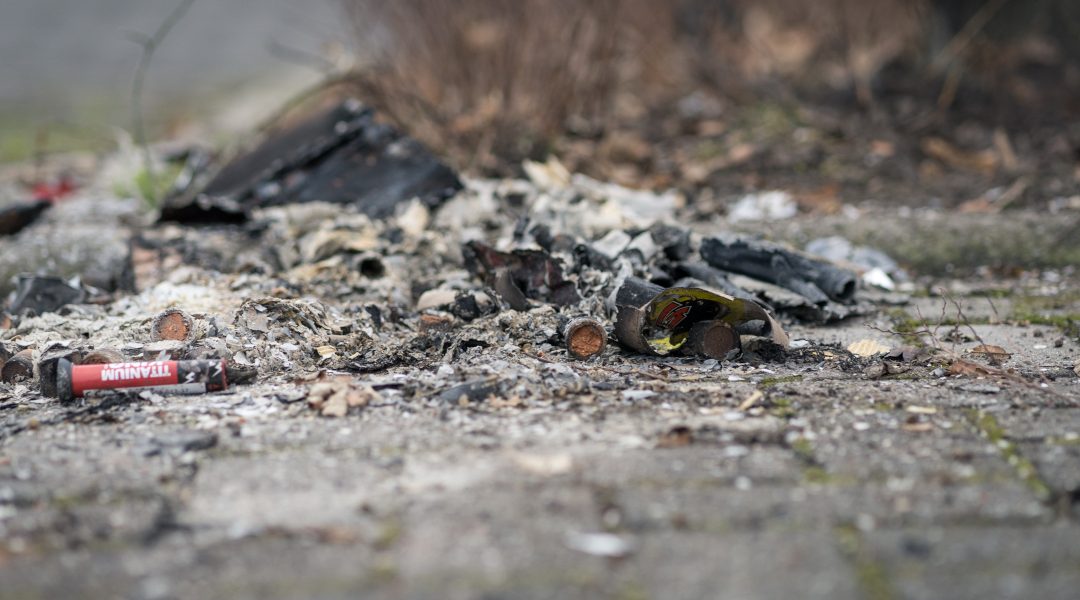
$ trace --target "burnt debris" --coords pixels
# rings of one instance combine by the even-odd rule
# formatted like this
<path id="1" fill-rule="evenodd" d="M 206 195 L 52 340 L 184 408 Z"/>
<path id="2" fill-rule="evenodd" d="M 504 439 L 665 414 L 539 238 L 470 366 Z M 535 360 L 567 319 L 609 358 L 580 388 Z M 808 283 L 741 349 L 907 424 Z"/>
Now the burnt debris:
<path id="1" fill-rule="evenodd" d="M 788 338 L 777 322 L 759 304 L 697 288 L 665 288 L 631 276 L 620 286 L 615 297 L 617 316 L 615 331 L 620 342 L 631 349 L 647 354 L 667 355 L 685 348 L 712 358 L 724 357 L 738 346 L 737 339 L 729 340 L 725 329 L 715 329 L 715 324 L 722 323 L 741 333 L 770 337 L 780 346 L 787 346 Z M 692 336 L 695 342 L 688 345 Z M 714 324 L 705 328 L 704 323 Z"/>
<path id="2" fill-rule="evenodd" d="M 49 200 L 43 199 L 37 199 L 30 201 L 20 201 L 0 208 L 0 235 L 14 235 L 36 221 L 53 203 Z"/>
<path id="3" fill-rule="evenodd" d="M 563 328 L 564 343 L 569 354 L 575 358 L 582 360 L 588 359 L 601 354 L 606 347 L 607 339 L 607 333 L 603 322 L 597 318 L 585 316 L 570 320 Z"/>
<path id="4" fill-rule="evenodd" d="M 160 220 L 188 223 L 234 223 L 246 221 L 252 209 L 295 203 L 320 202 L 351 205 L 367 215 L 377 219 L 392 216 L 400 203 L 416 198 L 429 207 L 437 206 L 463 187 L 456 174 L 416 140 L 385 124 L 377 122 L 373 111 L 353 99 L 314 117 L 269 136 L 253 150 L 238 157 L 220 169 L 201 190 L 188 192 L 168 200 L 162 208 Z"/>
<path id="5" fill-rule="evenodd" d="M 704 238 L 701 247 L 701 256 L 710 266 L 727 271 L 742 274 L 784 287 L 805 297 L 815 304 L 826 305 L 830 300 L 842 303 L 851 303 L 854 299 L 857 282 L 856 274 L 827 262 L 768 242 L 739 239 L 728 240 L 720 237 Z"/>
<path id="6" fill-rule="evenodd" d="M 519 249 L 508 252 L 501 252 L 483 243 L 474 241 L 466 244 L 464 248 L 465 266 L 472 273 L 484 279 L 515 309 L 523 310 L 528 308 L 527 298 L 563 306 L 577 303 L 582 299 L 573 282 L 566 279 L 561 265 L 545 251 L 524 249 Z"/>
<path id="7" fill-rule="evenodd" d="M 150 388 L 155 395 L 223 389 L 235 383 L 328 383 L 302 397 L 324 416 L 343 416 L 370 405 L 377 395 L 337 379 L 341 373 L 385 373 L 402 393 L 444 404 L 465 404 L 495 398 L 504 406 L 518 406 L 540 381 L 558 394 L 584 393 L 593 384 L 565 364 L 544 373 L 509 360 L 516 351 L 545 363 L 584 361 L 578 369 L 605 371 L 629 353 L 722 361 L 783 358 L 790 344 L 777 319 L 827 321 L 855 313 L 855 274 L 831 263 L 764 242 L 703 236 L 677 221 L 684 200 L 675 192 L 656 194 L 569 175 L 555 162 L 527 167 L 531 180 L 471 180 L 468 187 L 419 143 L 376 121 L 373 112 L 349 101 L 315 117 L 272 133 L 257 147 L 215 171 L 213 153 L 191 151 L 173 197 L 162 208 L 159 224 L 132 219 L 120 230 L 128 261 L 118 279 L 126 292 L 107 297 L 78 280 L 23 274 L 7 307 L 6 332 L 0 338 L 12 346 L 2 376 L 10 385 L 36 385 L 43 395 L 67 399 L 133 393 L 129 388 Z M 80 206 L 67 200 L 55 215 Z"/>
<path id="8" fill-rule="evenodd" d="M 80 283 L 66 281 L 58 277 L 47 276 L 19 275 L 14 297 L 8 307 L 8 312 L 14 315 L 25 314 L 40 314 L 50 312 L 54 312 L 67 305 L 83 302 L 87 299 L 87 291 Z"/>

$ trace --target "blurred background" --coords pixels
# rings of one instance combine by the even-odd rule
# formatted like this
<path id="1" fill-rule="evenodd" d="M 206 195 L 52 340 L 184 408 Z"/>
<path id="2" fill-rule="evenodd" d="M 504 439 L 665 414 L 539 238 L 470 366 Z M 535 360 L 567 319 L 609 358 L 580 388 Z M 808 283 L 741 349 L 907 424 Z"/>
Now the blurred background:
<path id="1" fill-rule="evenodd" d="M 196 1 L 161 45 L 148 71 L 144 104 L 155 136 L 195 135 L 219 140 L 250 127 L 282 102 L 321 80 L 326 98 L 356 95 L 468 173 L 487 175 L 518 174 L 521 160 L 555 154 L 572 169 L 628 185 L 682 188 L 707 205 L 710 195 L 764 188 L 789 188 L 801 203 L 825 209 L 866 198 L 982 210 L 1021 205 L 1056 206 L 1076 199 L 1080 150 L 1080 3 L 1070 0 L 450 0 L 318 0 L 304 3 L 246 0 Z M 4 137 L 0 158 L 10 161 L 73 147 L 101 147 L 131 123 L 131 83 L 141 50 L 130 34 L 150 34 L 177 5 L 177 0 L 7 0 L 0 10 L 0 124 Z"/>
<path id="2" fill-rule="evenodd" d="M 142 49 L 132 38 L 151 35 L 179 4 L 178 0 L 4 0 L 0 5 L 0 162 L 29 158 L 36 144 L 52 150 L 108 147 L 115 139 L 115 128 L 131 129 L 131 86 Z M 293 56 L 325 56 L 346 39 L 337 0 L 312 0 L 300 3 L 283 0 L 196 0 L 155 52 L 146 80 L 144 107 L 155 132 L 162 137 L 182 128 L 189 122 L 210 119 L 234 132 L 252 125 L 243 118 L 247 111 L 229 111 L 238 104 L 251 103 L 255 115 L 322 77 Z"/>

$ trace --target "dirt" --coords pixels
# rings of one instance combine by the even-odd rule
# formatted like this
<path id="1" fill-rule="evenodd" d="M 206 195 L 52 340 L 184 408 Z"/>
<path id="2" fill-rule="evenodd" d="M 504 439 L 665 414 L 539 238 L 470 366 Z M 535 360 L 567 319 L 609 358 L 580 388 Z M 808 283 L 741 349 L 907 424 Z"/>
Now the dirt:
<path id="1" fill-rule="evenodd" d="M 810 94 L 779 74 L 748 88 L 729 80 L 684 88 L 679 73 L 665 74 L 657 101 L 624 89 L 601 122 L 570 118 L 553 140 L 517 135 L 503 156 L 471 157 L 503 136 L 498 97 L 453 118 L 400 118 L 439 116 L 442 105 L 379 115 L 434 144 L 440 161 L 484 169 L 462 175 L 465 188 L 446 201 L 394 203 L 376 214 L 343 204 L 289 204 L 234 214 L 239 224 L 158 224 L 142 151 L 121 140 L 108 154 L 57 156 L 0 171 L 0 201 L 24 200 L 33 184 L 75 182 L 31 227 L 0 239 L 0 294 L 10 294 L 20 273 L 62 276 L 87 302 L 0 317 L 0 477 L 0 598 L 763 598 L 1073 598 L 1080 581 L 1080 178 L 1075 65 L 1030 41 L 1034 70 L 995 64 L 996 84 L 983 88 L 966 60 L 956 96 L 945 102 L 948 81 L 921 71 L 912 82 L 888 65 L 862 89 L 834 80 Z M 831 235 L 887 254 L 887 291 L 861 280 L 855 302 L 817 304 L 775 286 L 733 275 L 729 282 L 770 303 L 786 336 L 740 335 L 718 319 L 694 329 L 686 349 L 664 357 L 618 342 L 616 292 L 632 275 L 674 287 L 676 261 L 699 256 L 702 238 L 723 234 L 760 237 L 797 248 Z M 15 121 L 0 161 L 67 147 L 62 128 L 42 127 L 41 118 L 76 112 L 116 120 L 95 89 L 132 71 L 57 58 L 103 36 L 100 22 L 51 50 L 23 52 L 13 68 L 36 72 L 27 91 L 41 102 L 5 110 Z M 311 42 L 272 22 L 280 6 L 226 37 L 240 53 L 200 74 L 197 88 L 177 90 L 194 39 L 232 23 L 197 6 L 157 60 L 145 108 L 150 116 L 178 115 L 186 98 L 215 81 L 252 79 L 267 61 L 251 53 L 252 31 L 276 32 L 282 53 L 304 55 Z M 61 357 L 88 364 L 176 359 L 225 359 L 231 384 L 225 391 L 186 395 L 167 390 L 95 392 L 65 403 L 48 384 Z M 274 98 L 233 98 L 236 109 L 189 126 L 213 142 L 270 109 L 290 85 L 276 78 Z M 405 87 L 447 92 L 445 73 L 482 87 L 486 73 L 450 54 L 434 53 L 432 78 L 406 68 Z M 163 160 L 196 149 L 168 142 L 150 149 L 161 184 L 184 170 Z M 247 209 L 276 189 L 305 182 L 295 171 L 253 188 Z M 151 30 L 158 19 L 146 11 L 129 14 L 136 30 Z M 344 187 L 342 177 L 326 177 L 320 195 Z M 563 161 L 519 162 L 543 150 Z M 305 169 L 318 160 L 290 141 Z M 45 93 L 54 78 L 76 93 Z M 300 29 L 327 29 L 307 16 Z M 492 33 L 469 25 L 470 40 Z M 585 317 L 601 326 L 573 329 Z"/>
<path id="2" fill-rule="evenodd" d="M 1075 338 L 1058 350 L 1030 350 L 1033 340 L 1057 336 L 1054 329 L 1016 326 L 975 327 L 985 339 L 1016 351 L 1011 367 L 1050 373 L 1043 385 L 934 376 L 922 368 L 872 381 L 837 347 L 868 332 L 852 324 L 826 330 L 793 328 L 794 336 L 824 341 L 781 364 L 703 364 L 698 360 L 625 357 L 614 351 L 595 363 L 568 362 L 554 350 L 545 361 L 515 348 L 500 358 L 425 371 L 450 383 L 530 371 L 542 374 L 545 383 L 478 402 L 402 394 L 413 379 L 394 372 L 360 379 L 379 389 L 383 399 L 341 420 L 318 417 L 288 385 L 258 386 L 210 396 L 151 398 L 72 418 L 53 402 L 16 400 L 5 406 L 5 425 L 39 423 L 4 440 L 5 597 L 117 595 L 144 597 L 480 597 L 699 597 L 703 596 L 916 597 L 935 594 L 1068 597 L 1076 584 L 1073 503 L 1076 478 L 1077 378 L 1063 373 L 1077 356 Z M 624 558 L 593 556 L 571 549 L 572 535 L 611 534 L 631 545 Z M 735 408 L 757 390 L 765 396 L 744 413 Z"/>
<path id="3" fill-rule="evenodd" d="M 692 217 L 699 233 L 741 227 L 800 244 L 831 227 L 857 241 L 875 241 L 918 273 L 946 273 L 959 264 L 974 274 L 964 278 L 918 276 L 895 295 L 859 292 L 877 300 L 868 314 L 825 327 L 784 318 L 791 350 L 747 338 L 737 360 L 639 355 L 610 340 L 598 357 L 582 361 L 569 356 L 561 336 L 563 317 L 585 313 L 611 319 L 597 295 L 611 280 L 603 271 L 584 269 L 574 275 L 585 301 L 563 310 L 533 298 L 526 310 L 509 309 L 483 280 L 463 270 L 462 242 L 481 238 L 510 247 L 523 217 L 595 240 L 611 227 L 641 227 L 670 207 L 693 214 L 695 205 L 579 179 L 565 188 L 524 181 L 469 180 L 460 196 L 431 212 L 415 204 L 395 219 L 379 223 L 341 207 L 315 204 L 266 210 L 252 227 L 146 229 L 141 210 L 98 187 L 60 205 L 40 223 L 7 243 L 9 250 L 89 214 L 114 215 L 113 237 L 70 236 L 64 253 L 122 246 L 129 226 L 161 243 L 139 272 L 137 293 L 115 292 L 111 301 L 22 319 L 0 337 L 11 347 L 112 349 L 128 360 L 218 356 L 258 372 L 257 382 L 210 394 L 183 396 L 157 392 L 88 398 L 68 405 L 41 395 L 32 381 L 0 385 L 0 597 L 438 597 L 776 598 L 1071 597 L 1079 582 L 1076 507 L 1080 492 L 1080 349 L 1074 243 L 1049 244 L 1045 231 L 1064 231 L 1064 218 L 1028 211 L 1007 219 L 853 206 L 863 215 L 737 224 Z M 856 357 L 844 349 L 867 337 L 887 347 L 936 346 L 939 352 L 907 360 Z M 154 318 L 170 307 L 182 308 L 192 319 L 186 342 L 154 342 Z M 1048 248 L 1002 264 L 965 248 L 1006 243 L 1012 248 Z M 968 351 L 980 344 L 1001 346 L 1010 356 L 999 369 Z M 959 359 L 983 366 L 967 375 L 948 374 Z M 54 262 L 83 269 L 82 259 Z"/>

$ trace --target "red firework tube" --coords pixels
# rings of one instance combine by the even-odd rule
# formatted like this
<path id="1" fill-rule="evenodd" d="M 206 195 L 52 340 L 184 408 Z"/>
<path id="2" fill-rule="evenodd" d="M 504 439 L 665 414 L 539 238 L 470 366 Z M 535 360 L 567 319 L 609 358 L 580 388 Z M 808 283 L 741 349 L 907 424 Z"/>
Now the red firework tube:
<path id="1" fill-rule="evenodd" d="M 60 359 L 57 368 L 57 392 L 61 401 L 69 401 L 92 390 L 127 389 L 149 389 L 165 393 L 182 394 L 197 394 L 227 389 L 228 382 L 226 365 L 223 359 L 205 360 L 161 361 L 75 365 L 66 359 Z"/>

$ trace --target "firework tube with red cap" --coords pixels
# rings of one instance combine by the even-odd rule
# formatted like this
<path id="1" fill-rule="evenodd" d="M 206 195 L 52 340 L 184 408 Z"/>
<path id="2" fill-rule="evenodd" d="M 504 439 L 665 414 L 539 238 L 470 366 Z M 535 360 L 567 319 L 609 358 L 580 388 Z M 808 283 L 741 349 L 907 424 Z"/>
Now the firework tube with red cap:
<path id="1" fill-rule="evenodd" d="M 171 361 L 158 361 L 76 365 L 66 359 L 61 359 L 57 366 L 57 394 L 62 401 L 70 401 L 77 397 L 83 397 L 88 392 L 96 390 L 133 389 L 175 394 L 197 394 L 223 390 L 228 386 L 228 371 L 224 359 Z"/>

